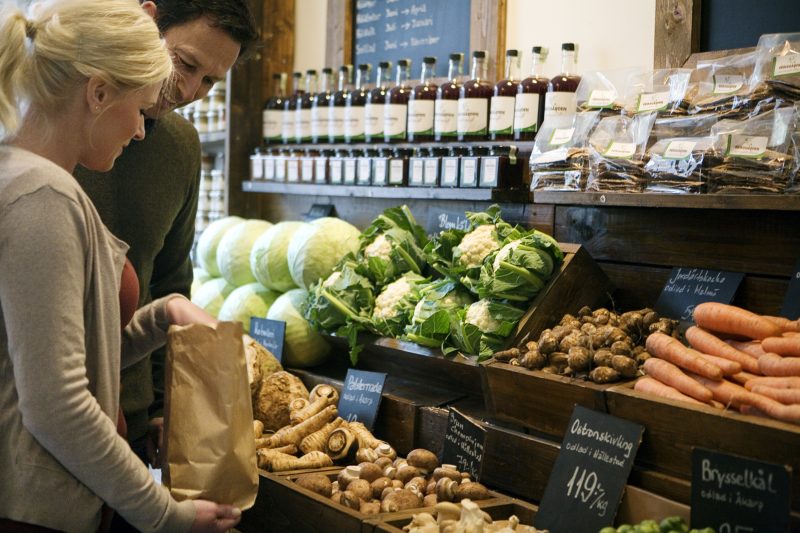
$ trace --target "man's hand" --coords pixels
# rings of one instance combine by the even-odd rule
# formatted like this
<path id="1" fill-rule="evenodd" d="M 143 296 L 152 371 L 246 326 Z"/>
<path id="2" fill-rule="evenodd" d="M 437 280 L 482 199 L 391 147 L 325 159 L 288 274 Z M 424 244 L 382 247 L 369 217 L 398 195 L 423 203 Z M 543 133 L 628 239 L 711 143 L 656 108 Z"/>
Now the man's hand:
<path id="1" fill-rule="evenodd" d="M 163 448 L 163 441 L 164 421 L 163 417 L 158 417 L 150 420 L 148 431 L 147 448 L 147 455 L 150 465 L 154 468 L 158 469 L 162 468 L 162 462 L 161 451 Z"/>
<path id="2" fill-rule="evenodd" d="M 190 530 L 191 533 L 203 533 L 207 532 L 216 533 L 223 533 L 234 527 L 241 520 L 241 510 L 230 505 L 223 505 L 204 500 L 194 500 L 193 502 L 196 508 L 196 515 L 195 520 Z"/>

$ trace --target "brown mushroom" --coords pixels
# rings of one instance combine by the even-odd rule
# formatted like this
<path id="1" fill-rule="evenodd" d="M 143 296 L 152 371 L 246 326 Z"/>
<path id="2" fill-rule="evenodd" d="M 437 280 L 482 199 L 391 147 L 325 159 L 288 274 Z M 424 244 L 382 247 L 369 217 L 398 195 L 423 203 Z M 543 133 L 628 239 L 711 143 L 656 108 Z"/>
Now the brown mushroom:
<path id="1" fill-rule="evenodd" d="M 365 480 L 370 483 L 376 479 L 383 476 L 383 470 L 377 465 L 373 463 L 367 462 L 363 462 L 358 465 L 360 468 L 360 473 L 359 478 Z"/>
<path id="2" fill-rule="evenodd" d="M 456 490 L 460 483 L 450 478 L 445 477 L 438 480 L 436 486 L 436 494 L 440 502 L 447 501 L 454 501 Z"/>
<path id="3" fill-rule="evenodd" d="M 432 478 L 435 482 L 444 477 L 446 477 L 455 480 L 460 481 L 461 477 L 460 472 L 456 469 L 454 465 L 442 465 L 435 469 L 432 474 Z"/>
<path id="4" fill-rule="evenodd" d="M 431 507 L 436 505 L 438 501 L 437 497 L 438 496 L 434 493 L 430 494 L 426 494 L 423 499 L 423 506 L 426 507 Z"/>
<path id="5" fill-rule="evenodd" d="M 419 496 L 408 490 L 403 489 L 389 493 L 383 499 L 381 503 L 381 512 L 396 512 L 419 507 L 421 505 L 422 501 Z"/>
<path id="6" fill-rule="evenodd" d="M 385 469 L 387 466 L 391 466 L 393 461 L 390 458 L 386 457 L 379 457 L 373 461 L 374 463 L 383 469 Z"/>
<path id="7" fill-rule="evenodd" d="M 362 501 L 359 511 L 363 514 L 369 515 L 376 514 L 380 513 L 380 501 L 374 500 L 376 501 Z"/>
<path id="8" fill-rule="evenodd" d="M 389 487 L 391 488 L 391 480 L 386 477 L 379 477 L 373 481 L 370 485 L 373 498 L 379 499 L 386 488 Z"/>
<path id="9" fill-rule="evenodd" d="M 458 500 L 469 499 L 474 501 L 486 499 L 490 498 L 490 493 L 486 487 L 480 483 L 476 482 L 466 482 L 458 485 L 455 489 L 455 498 Z"/>
<path id="10" fill-rule="evenodd" d="M 417 476 L 408 481 L 404 486 L 405 489 L 414 491 L 417 493 L 424 495 L 426 491 L 427 485 L 425 478 L 421 476 Z"/>
<path id="11" fill-rule="evenodd" d="M 435 468 L 439 466 L 439 461 L 437 455 L 427 449 L 418 448 L 409 452 L 407 459 L 408 464 L 418 468 L 420 472 L 424 475 L 431 473 Z"/>
<path id="12" fill-rule="evenodd" d="M 362 500 L 367 500 L 371 499 L 372 495 L 372 490 L 370 484 L 367 480 L 363 479 L 358 479 L 353 481 L 348 484 L 346 492 L 351 492 L 355 495 Z"/>
<path id="13" fill-rule="evenodd" d="M 379 457 L 377 453 L 374 449 L 368 448 L 359 448 L 356 454 L 355 458 L 356 462 L 361 463 L 368 462 L 372 463 L 376 461 Z"/>
<path id="14" fill-rule="evenodd" d="M 360 479 L 360 466 L 348 466 L 339 472 L 337 476 L 338 485 L 340 491 L 346 490 L 349 484 L 353 481 Z"/>
<path id="15" fill-rule="evenodd" d="M 319 473 L 310 473 L 302 475 L 297 478 L 296 483 L 300 486 L 327 498 L 332 495 L 332 482 L 326 475 Z"/>
<path id="16" fill-rule="evenodd" d="M 344 490 L 346 491 L 341 492 L 339 498 L 339 503 L 344 506 L 354 510 L 359 510 L 361 506 L 361 499 L 355 494 L 348 490 Z"/>
<path id="17" fill-rule="evenodd" d="M 411 479 L 416 477 L 420 475 L 421 473 L 417 467 L 408 464 L 402 466 L 398 468 L 395 477 L 397 479 L 404 483 L 408 483 Z"/>

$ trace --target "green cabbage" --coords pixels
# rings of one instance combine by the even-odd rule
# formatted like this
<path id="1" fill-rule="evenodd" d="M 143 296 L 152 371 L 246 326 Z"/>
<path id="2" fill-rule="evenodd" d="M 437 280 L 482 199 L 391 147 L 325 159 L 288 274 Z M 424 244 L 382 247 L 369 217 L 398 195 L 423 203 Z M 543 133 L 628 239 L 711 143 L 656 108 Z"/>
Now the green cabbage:
<path id="1" fill-rule="evenodd" d="M 196 294 L 192 297 L 191 301 L 213 316 L 217 316 L 226 298 L 236 287 L 230 284 L 224 278 L 215 278 L 206 282 L 197 290 Z"/>
<path id="2" fill-rule="evenodd" d="M 217 247 L 217 264 L 220 274 L 230 283 L 236 286 L 240 286 L 257 281 L 250 270 L 250 253 L 254 243 L 272 224 L 264 220 L 250 219 L 232 228 L 224 234 Z"/>
<path id="3" fill-rule="evenodd" d="M 251 317 L 265 318 L 269 308 L 280 294 L 265 287 L 258 282 L 254 282 L 237 288 L 231 292 L 225 300 L 218 314 L 220 320 L 241 322 L 245 332 L 249 333 Z"/>
<path id="4" fill-rule="evenodd" d="M 313 330 L 309 322 L 303 317 L 302 308 L 309 294 L 304 289 L 293 289 L 283 294 L 274 301 L 267 314 L 266 318 L 286 322 L 282 362 L 284 366 L 301 368 L 319 365 L 325 360 L 330 351 L 330 347 L 320 334 Z"/>
<path id="5" fill-rule="evenodd" d="M 287 253 L 290 241 L 299 229 L 305 226 L 304 222 L 293 221 L 279 222 L 270 228 L 259 237 L 253 245 L 250 256 L 250 262 L 251 270 L 257 281 L 266 287 L 277 291 L 284 292 L 297 286 L 292 278 L 287 260 Z"/>
<path id="6" fill-rule="evenodd" d="M 206 282 L 213 278 L 207 271 L 201 268 L 193 268 L 193 279 L 192 284 L 190 290 L 190 296 L 194 296 L 195 292 Z"/>
<path id="7" fill-rule="evenodd" d="M 348 253 L 356 253 L 359 247 L 359 230 L 352 225 L 340 219 L 331 217 L 324 217 L 315 220 L 297 231 L 294 235 L 288 249 L 287 258 L 292 278 L 299 287 L 308 289 L 320 279 L 327 278 L 339 261 Z"/>
<path id="8" fill-rule="evenodd" d="M 221 275 L 217 265 L 217 249 L 220 241 L 227 231 L 237 225 L 244 222 L 243 218 L 236 216 L 232 216 L 219 219 L 209 224 L 199 237 L 197 245 L 197 264 L 215 278 Z"/>

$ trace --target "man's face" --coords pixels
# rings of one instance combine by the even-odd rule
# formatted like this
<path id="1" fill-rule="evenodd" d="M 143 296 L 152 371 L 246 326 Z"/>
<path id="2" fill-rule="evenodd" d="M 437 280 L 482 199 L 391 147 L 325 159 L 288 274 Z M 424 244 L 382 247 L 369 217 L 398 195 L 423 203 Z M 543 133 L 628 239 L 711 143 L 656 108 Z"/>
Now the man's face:
<path id="1" fill-rule="evenodd" d="M 222 30 L 211 25 L 207 17 L 201 17 L 190 22 L 170 27 L 163 35 L 172 56 L 175 67 L 175 79 L 171 88 L 165 91 L 158 105 L 146 111 L 147 116 L 154 118 L 204 97 L 215 83 L 224 79 L 228 70 L 232 67 L 240 52 L 240 44 Z"/>

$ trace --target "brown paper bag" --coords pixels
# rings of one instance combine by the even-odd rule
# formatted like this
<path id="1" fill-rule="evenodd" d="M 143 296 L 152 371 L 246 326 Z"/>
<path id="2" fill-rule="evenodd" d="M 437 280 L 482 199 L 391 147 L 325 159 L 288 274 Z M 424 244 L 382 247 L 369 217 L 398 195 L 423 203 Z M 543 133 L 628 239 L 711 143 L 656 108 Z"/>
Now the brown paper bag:
<path id="1" fill-rule="evenodd" d="M 163 481 L 177 500 L 204 499 L 248 509 L 254 504 L 258 488 L 258 476 L 253 429 L 252 406 L 240 323 L 220 322 L 216 328 L 202 325 L 171 326 L 168 332 L 165 384 L 164 470 Z"/>

